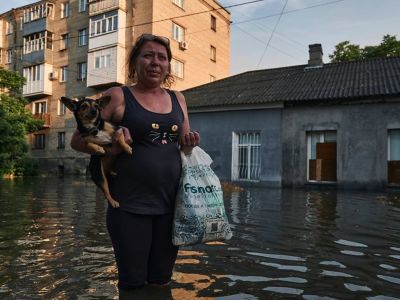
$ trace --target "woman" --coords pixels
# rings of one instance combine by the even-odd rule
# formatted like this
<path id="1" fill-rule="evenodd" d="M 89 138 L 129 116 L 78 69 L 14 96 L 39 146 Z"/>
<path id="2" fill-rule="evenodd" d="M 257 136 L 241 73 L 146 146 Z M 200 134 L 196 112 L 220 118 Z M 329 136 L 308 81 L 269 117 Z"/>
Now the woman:
<path id="1" fill-rule="evenodd" d="M 200 138 L 198 133 L 190 131 L 187 109 L 184 97 L 180 92 L 163 89 L 163 85 L 169 86 L 173 78 L 170 74 L 170 63 L 172 56 L 168 38 L 143 33 L 136 42 L 131 51 L 128 64 L 129 78 L 137 81 L 133 86 L 113 87 L 104 93 L 112 97 L 111 102 L 102 110 L 102 115 L 105 120 L 121 125 L 125 128 L 123 133 L 127 142 L 132 142 L 133 154 L 129 155 L 122 151 L 116 143 L 107 151 L 113 154 L 118 154 L 115 165 L 116 176 L 111 179 L 110 184 L 111 195 L 120 203 L 120 208 L 107 207 L 107 226 L 113 245 L 118 269 L 119 281 L 118 286 L 120 290 L 135 289 L 148 283 L 162 285 L 170 282 L 178 248 L 172 245 L 171 237 L 174 203 L 181 171 L 181 163 L 178 143 L 186 154 L 199 144 Z M 76 150 L 90 153 L 78 132 L 75 132 L 70 145 Z"/>

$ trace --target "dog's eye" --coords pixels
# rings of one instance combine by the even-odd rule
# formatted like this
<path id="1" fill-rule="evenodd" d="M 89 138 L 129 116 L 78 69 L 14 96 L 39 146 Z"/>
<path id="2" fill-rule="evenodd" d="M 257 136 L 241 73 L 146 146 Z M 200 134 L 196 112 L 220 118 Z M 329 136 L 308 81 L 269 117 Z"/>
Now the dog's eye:
<path id="1" fill-rule="evenodd" d="M 82 105 L 81 103 L 80 109 L 88 109 L 88 107 L 89 107 L 87 103 L 83 103 Z"/>

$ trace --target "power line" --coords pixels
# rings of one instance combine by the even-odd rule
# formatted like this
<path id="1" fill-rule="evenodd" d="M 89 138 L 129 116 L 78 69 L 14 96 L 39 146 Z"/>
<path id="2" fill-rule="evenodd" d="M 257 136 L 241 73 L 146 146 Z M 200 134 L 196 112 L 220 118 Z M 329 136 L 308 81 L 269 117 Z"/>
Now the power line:
<path id="1" fill-rule="evenodd" d="M 258 68 L 269 46 L 273 36 L 280 21 L 284 11 L 287 5 L 288 1 L 289 0 L 286 0 L 281 12 L 277 21 L 270 36 L 266 46 L 260 59 L 257 65 L 257 69 Z"/>
<path id="2" fill-rule="evenodd" d="M 284 15 L 292 13 L 310 9 L 323 6 L 334 4 L 340 2 L 347 1 L 345 0 L 335 0 L 337 1 L 333 1 L 319 4 L 301 8 L 297 9 L 289 10 L 283 13 Z M 239 24 L 256 21 L 259 20 L 268 18 L 275 17 L 280 15 L 280 13 L 275 13 L 277 14 L 273 14 L 265 16 L 255 18 L 243 21 L 238 22 L 234 22 L 234 24 Z"/>

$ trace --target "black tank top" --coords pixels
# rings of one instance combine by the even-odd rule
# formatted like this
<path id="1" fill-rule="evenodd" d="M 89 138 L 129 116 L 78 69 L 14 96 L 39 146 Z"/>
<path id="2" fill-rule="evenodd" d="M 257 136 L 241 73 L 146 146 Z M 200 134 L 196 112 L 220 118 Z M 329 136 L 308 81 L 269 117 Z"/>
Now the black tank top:
<path id="1" fill-rule="evenodd" d="M 133 151 L 132 156 L 125 153 L 119 154 L 114 165 L 117 175 L 110 180 L 110 188 L 112 196 L 120 203 L 120 209 L 139 214 L 164 214 L 173 212 L 181 171 L 181 162 L 178 144 L 179 137 L 181 132 L 184 115 L 174 91 L 167 90 L 172 102 L 172 110 L 168 113 L 155 113 L 144 108 L 135 98 L 129 88 L 125 86 L 123 90 L 125 101 L 125 112 L 120 125 L 129 128 L 133 141 L 132 147 Z"/>

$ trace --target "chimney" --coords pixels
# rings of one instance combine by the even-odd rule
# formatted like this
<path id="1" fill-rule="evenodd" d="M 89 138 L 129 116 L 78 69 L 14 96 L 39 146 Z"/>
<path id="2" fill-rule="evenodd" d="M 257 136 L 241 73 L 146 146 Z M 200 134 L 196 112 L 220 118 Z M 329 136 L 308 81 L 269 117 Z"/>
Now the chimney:
<path id="1" fill-rule="evenodd" d="M 312 44 L 310 45 L 309 46 L 309 54 L 308 67 L 322 67 L 323 65 L 323 55 L 322 48 L 321 44 Z"/>

